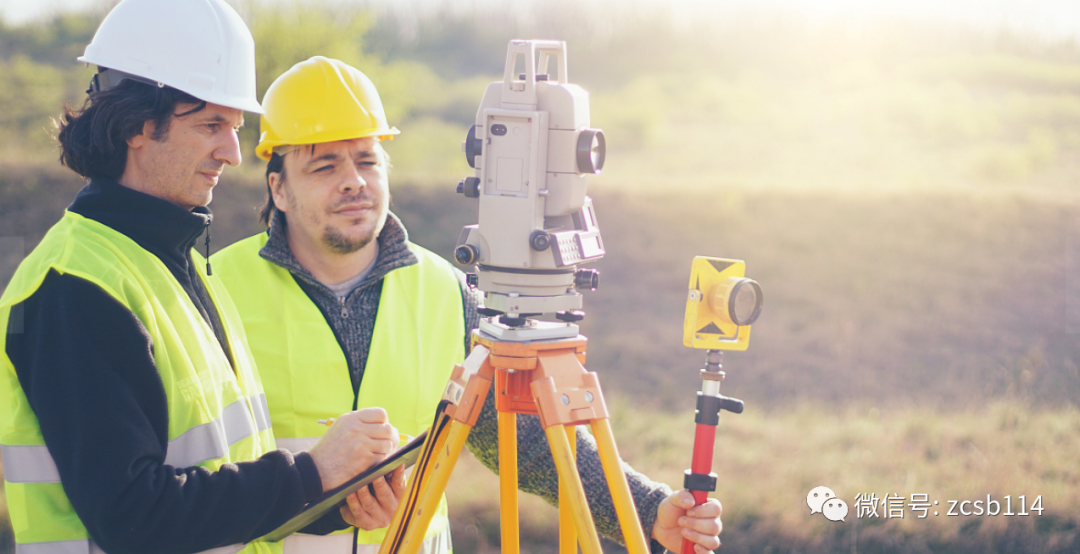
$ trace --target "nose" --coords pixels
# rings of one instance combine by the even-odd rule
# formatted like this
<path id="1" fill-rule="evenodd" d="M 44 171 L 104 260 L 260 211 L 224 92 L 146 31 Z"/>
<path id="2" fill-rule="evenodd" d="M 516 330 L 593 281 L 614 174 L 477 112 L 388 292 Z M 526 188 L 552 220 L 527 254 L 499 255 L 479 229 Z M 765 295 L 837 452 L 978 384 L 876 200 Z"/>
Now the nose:
<path id="1" fill-rule="evenodd" d="M 350 165 L 351 169 L 346 170 L 344 177 L 341 184 L 341 192 L 355 192 L 366 186 L 366 180 L 364 179 L 356 165 Z"/>
<path id="2" fill-rule="evenodd" d="M 214 158 L 230 166 L 238 166 L 242 160 L 242 155 L 240 150 L 239 139 L 237 131 L 231 130 L 232 131 L 220 134 L 224 136 L 213 154 Z"/>

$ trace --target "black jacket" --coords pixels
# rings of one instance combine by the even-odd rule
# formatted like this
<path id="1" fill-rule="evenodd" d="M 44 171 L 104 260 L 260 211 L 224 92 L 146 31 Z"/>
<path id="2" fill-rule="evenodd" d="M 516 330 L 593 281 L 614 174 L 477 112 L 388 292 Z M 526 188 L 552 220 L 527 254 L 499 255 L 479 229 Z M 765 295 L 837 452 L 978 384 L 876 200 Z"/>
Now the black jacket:
<path id="1" fill-rule="evenodd" d="M 119 554 L 130 552 L 189 553 L 252 540 L 280 525 L 321 494 L 321 481 L 310 455 L 277 450 L 253 461 L 227 465 L 215 473 L 200 467 L 179 468 L 166 465 L 168 414 L 166 395 L 155 364 L 151 340 L 142 323 L 125 307 L 95 285 L 83 279 L 51 272 L 32 296 L 13 308 L 6 349 L 61 477 L 65 493 L 95 542 L 108 553 Z M 215 331 L 220 344 L 231 359 L 218 314 L 192 264 L 191 247 L 213 219 L 208 209 L 184 210 L 164 200 L 110 182 L 94 180 L 79 193 L 69 210 L 119 231 L 162 260 Z M 331 527 L 341 527 L 341 519 L 335 513 Z"/>

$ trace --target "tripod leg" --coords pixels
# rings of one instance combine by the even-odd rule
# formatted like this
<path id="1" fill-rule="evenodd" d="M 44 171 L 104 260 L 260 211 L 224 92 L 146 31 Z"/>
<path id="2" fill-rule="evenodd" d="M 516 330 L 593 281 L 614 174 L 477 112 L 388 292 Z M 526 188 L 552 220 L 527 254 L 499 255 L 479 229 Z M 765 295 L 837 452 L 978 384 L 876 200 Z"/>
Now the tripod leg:
<path id="1" fill-rule="evenodd" d="M 649 550 L 628 485 L 625 475 L 620 465 L 618 453 L 609 421 L 606 417 L 591 421 L 591 427 L 597 442 L 598 451 L 612 497 L 618 519 L 623 532 L 627 550 L 631 554 L 648 554 Z"/>
<path id="2" fill-rule="evenodd" d="M 559 478 L 559 499 L 559 516 L 560 546 L 559 553 L 564 554 L 577 554 L 577 536 L 574 525 L 574 516 L 569 502 L 570 494 L 567 490 L 565 481 Z M 576 426 L 568 424 L 565 428 L 569 443 L 570 451 L 576 461 L 577 438 L 576 433 Z"/>
<path id="3" fill-rule="evenodd" d="M 602 554 L 594 523 L 576 466 L 563 425 L 553 425 L 545 429 L 559 477 L 560 483 L 565 483 L 565 489 L 561 486 L 559 491 L 566 490 L 568 494 L 566 499 L 570 502 L 578 535 L 580 539 L 582 554 Z M 564 501 L 561 496 L 560 504 Z"/>
<path id="4" fill-rule="evenodd" d="M 431 475 L 427 478 L 415 511 L 415 519 L 410 523 L 400 547 L 393 554 L 416 554 L 421 547 L 428 527 L 437 509 L 457 460 L 473 426 L 454 420 L 444 447 L 438 454 Z"/>
<path id="5" fill-rule="evenodd" d="M 518 554 L 520 547 L 518 495 L 517 491 L 518 481 L 518 471 L 516 414 L 512 412 L 498 412 L 498 439 L 501 518 L 500 516 L 502 552 L 506 554 Z"/>
<path id="6" fill-rule="evenodd" d="M 396 511 L 379 550 L 379 554 L 391 554 L 398 545 L 397 541 L 403 534 L 401 530 L 403 525 L 407 525 L 411 520 L 411 514 L 427 485 L 429 474 L 421 468 L 434 459 L 445 443 L 446 433 L 441 431 L 444 425 L 449 425 L 449 416 L 441 415 L 446 418 L 442 425 L 437 421 L 429 431 L 429 437 L 425 443 L 421 457 L 414 468 L 405 494 Z"/>

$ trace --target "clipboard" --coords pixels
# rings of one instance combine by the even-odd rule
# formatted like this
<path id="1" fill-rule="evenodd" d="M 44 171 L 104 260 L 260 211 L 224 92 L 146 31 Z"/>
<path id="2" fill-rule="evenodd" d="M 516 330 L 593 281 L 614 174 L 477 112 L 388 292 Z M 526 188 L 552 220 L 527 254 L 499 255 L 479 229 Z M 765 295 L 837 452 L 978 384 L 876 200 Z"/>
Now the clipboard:
<path id="1" fill-rule="evenodd" d="M 420 456 L 428 431 L 425 431 L 405 445 L 400 447 L 389 457 L 334 489 L 323 494 L 321 498 L 308 504 L 295 516 L 258 540 L 277 542 L 314 522 L 329 512 L 345 504 L 347 496 L 378 479 L 387 475 L 399 466 L 411 467 Z"/>

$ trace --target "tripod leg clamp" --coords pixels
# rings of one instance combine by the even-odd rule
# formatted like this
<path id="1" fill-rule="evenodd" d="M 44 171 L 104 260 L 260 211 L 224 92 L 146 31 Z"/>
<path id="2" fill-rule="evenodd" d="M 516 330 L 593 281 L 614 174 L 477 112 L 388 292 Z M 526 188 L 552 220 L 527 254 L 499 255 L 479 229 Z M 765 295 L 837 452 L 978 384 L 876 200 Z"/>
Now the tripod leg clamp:
<path id="1" fill-rule="evenodd" d="M 684 471 L 684 488 L 693 491 L 707 491 L 711 492 L 716 490 L 717 475 L 715 473 L 703 474 L 692 473 L 689 469 Z"/>

